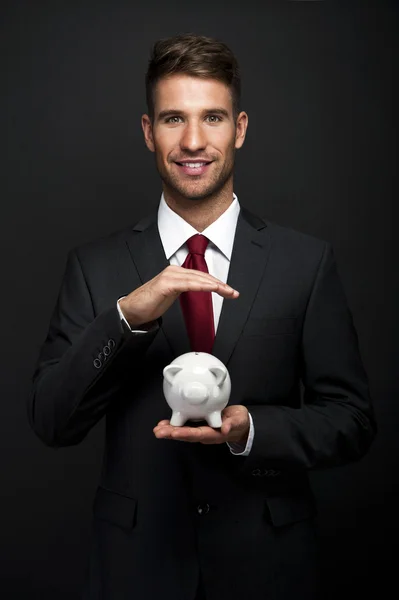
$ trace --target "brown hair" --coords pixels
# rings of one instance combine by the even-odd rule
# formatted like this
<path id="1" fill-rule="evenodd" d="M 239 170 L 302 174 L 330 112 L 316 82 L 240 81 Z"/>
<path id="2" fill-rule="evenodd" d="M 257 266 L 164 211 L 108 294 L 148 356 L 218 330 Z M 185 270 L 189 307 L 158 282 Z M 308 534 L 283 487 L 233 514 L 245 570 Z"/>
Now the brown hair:
<path id="1" fill-rule="evenodd" d="M 154 114 L 154 102 L 153 95 L 156 84 L 162 78 L 174 74 L 186 74 L 194 77 L 214 79 L 226 84 L 230 89 L 232 97 L 234 119 L 238 116 L 241 96 L 241 81 L 238 63 L 233 53 L 225 43 L 215 39 L 190 33 L 186 33 L 157 41 L 153 47 L 145 79 L 148 113 L 152 121 Z"/>

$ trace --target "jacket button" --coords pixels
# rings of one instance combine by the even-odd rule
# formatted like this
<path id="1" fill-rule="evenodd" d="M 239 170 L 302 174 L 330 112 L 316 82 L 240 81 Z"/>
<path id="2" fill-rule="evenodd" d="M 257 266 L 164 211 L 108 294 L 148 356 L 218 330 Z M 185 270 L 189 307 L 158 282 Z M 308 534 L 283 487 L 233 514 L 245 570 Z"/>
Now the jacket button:
<path id="1" fill-rule="evenodd" d="M 105 347 L 104 345 L 103 352 L 105 356 L 109 356 L 109 355 L 111 352 L 111 350 L 109 346 L 107 344 Z"/>
<path id="2" fill-rule="evenodd" d="M 205 503 L 207 504 L 197 506 L 197 510 L 198 514 L 203 515 L 208 514 L 208 513 L 210 509 L 209 504 Z"/>
<path id="3" fill-rule="evenodd" d="M 108 340 L 108 346 L 112 349 L 114 346 L 115 348 L 115 341 L 113 339 L 109 339 L 111 340 Z"/>
<path id="4" fill-rule="evenodd" d="M 274 477 L 278 475 L 279 475 L 280 472 L 272 469 L 265 471 L 265 475 L 268 476 Z"/>
<path id="5" fill-rule="evenodd" d="M 94 364 L 95 368 L 99 369 L 100 368 L 102 364 L 101 361 L 97 358 L 93 361 L 93 366 Z"/>
<path id="6" fill-rule="evenodd" d="M 261 474 L 261 472 L 259 468 L 258 469 L 254 469 L 251 474 L 254 476 L 260 476 Z"/>

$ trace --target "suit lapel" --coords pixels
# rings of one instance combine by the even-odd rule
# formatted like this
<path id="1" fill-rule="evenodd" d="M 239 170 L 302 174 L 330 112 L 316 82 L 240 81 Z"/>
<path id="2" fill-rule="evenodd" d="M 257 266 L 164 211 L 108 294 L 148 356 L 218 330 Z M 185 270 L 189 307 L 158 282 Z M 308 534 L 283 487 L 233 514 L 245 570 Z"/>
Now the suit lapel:
<path id="1" fill-rule="evenodd" d="M 268 258 L 270 250 L 270 237 L 265 231 L 266 223 L 245 209 L 241 208 L 237 224 L 227 282 L 232 287 L 240 292 L 239 298 L 232 300 L 223 299 L 223 304 L 212 353 L 226 365 L 232 353 L 247 319 L 256 296 Z"/>
<path id="2" fill-rule="evenodd" d="M 142 219 L 130 232 L 127 242 L 131 256 L 143 285 L 162 271 L 169 265 L 169 261 L 166 259 L 159 233 L 157 223 L 157 212 L 149 217 Z M 169 309 L 162 316 L 162 321 L 161 328 L 170 346 L 172 353 L 176 357 L 180 355 L 191 351 L 190 344 L 179 302 L 175 301 Z"/>
<path id="3" fill-rule="evenodd" d="M 270 237 L 265 233 L 266 223 L 242 207 L 238 219 L 227 283 L 240 292 L 239 298 L 234 300 L 224 300 L 212 353 L 225 364 L 227 364 L 250 312 L 267 262 L 270 248 Z M 157 212 L 143 219 L 128 233 L 127 243 L 131 257 L 143 284 L 153 278 L 168 266 L 169 262 L 165 256 L 157 225 Z M 190 351 L 190 344 L 179 302 L 175 301 L 162 317 L 161 328 L 175 357 Z"/>

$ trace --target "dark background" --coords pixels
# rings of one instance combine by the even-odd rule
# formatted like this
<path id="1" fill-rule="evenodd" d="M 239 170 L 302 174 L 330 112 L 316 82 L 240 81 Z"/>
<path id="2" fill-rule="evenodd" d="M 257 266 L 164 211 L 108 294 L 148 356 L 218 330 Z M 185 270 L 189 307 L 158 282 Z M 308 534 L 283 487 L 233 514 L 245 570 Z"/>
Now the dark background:
<path id="1" fill-rule="evenodd" d="M 141 114 L 145 112 L 144 77 L 151 45 L 160 37 L 191 31 L 221 38 L 236 52 L 243 73 L 243 108 L 250 114 L 247 141 L 237 157 L 235 190 L 241 203 L 263 217 L 332 242 L 357 330 L 378 419 L 379 434 L 367 457 L 355 464 L 311 475 L 319 506 L 319 522 L 326 598 L 381 592 L 395 577 L 398 528 L 398 314 L 398 246 L 394 216 L 396 133 L 394 122 L 394 79 L 397 75 L 398 9 L 394 2 L 365 3 L 300 1 L 270 3 L 252 2 L 121 2 L 107 2 L 3 2 L 0 41 L 2 102 L 0 113 L 2 137 L 1 184 L 1 386 L 0 421 L 1 461 L 0 586 L 3 598 L 78 599 L 86 565 L 91 521 L 91 507 L 102 459 L 104 423 L 97 425 L 79 446 L 54 450 L 43 445 L 29 428 L 26 413 L 26 400 L 37 355 L 44 339 L 64 269 L 67 251 L 73 246 L 134 223 L 159 203 L 161 189 L 152 154 L 145 148 L 140 125 Z"/>

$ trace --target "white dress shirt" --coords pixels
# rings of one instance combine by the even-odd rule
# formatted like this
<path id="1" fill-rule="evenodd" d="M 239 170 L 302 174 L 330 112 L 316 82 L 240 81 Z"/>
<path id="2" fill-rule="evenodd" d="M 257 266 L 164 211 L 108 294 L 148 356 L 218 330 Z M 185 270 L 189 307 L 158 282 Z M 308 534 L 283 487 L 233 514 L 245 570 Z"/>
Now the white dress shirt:
<path id="1" fill-rule="evenodd" d="M 205 258 L 210 274 L 226 283 L 229 269 L 235 233 L 240 207 L 237 196 L 233 193 L 233 201 L 224 213 L 204 230 L 199 232 L 169 207 L 162 193 L 158 211 L 158 229 L 166 258 L 171 265 L 182 266 L 188 254 L 187 240 L 194 235 L 200 233 L 208 238 L 209 242 L 205 252 Z M 246 445 L 239 443 L 227 442 L 231 452 L 238 455 L 245 456 L 249 454 L 252 446 L 254 435 L 253 419 L 249 413 L 250 429 Z M 215 292 L 211 292 L 212 298 L 215 332 L 216 334 L 224 298 Z M 119 314 L 133 333 L 142 334 L 147 332 L 141 330 L 132 330 L 123 315 L 119 305 L 119 298 L 117 304 Z"/>

